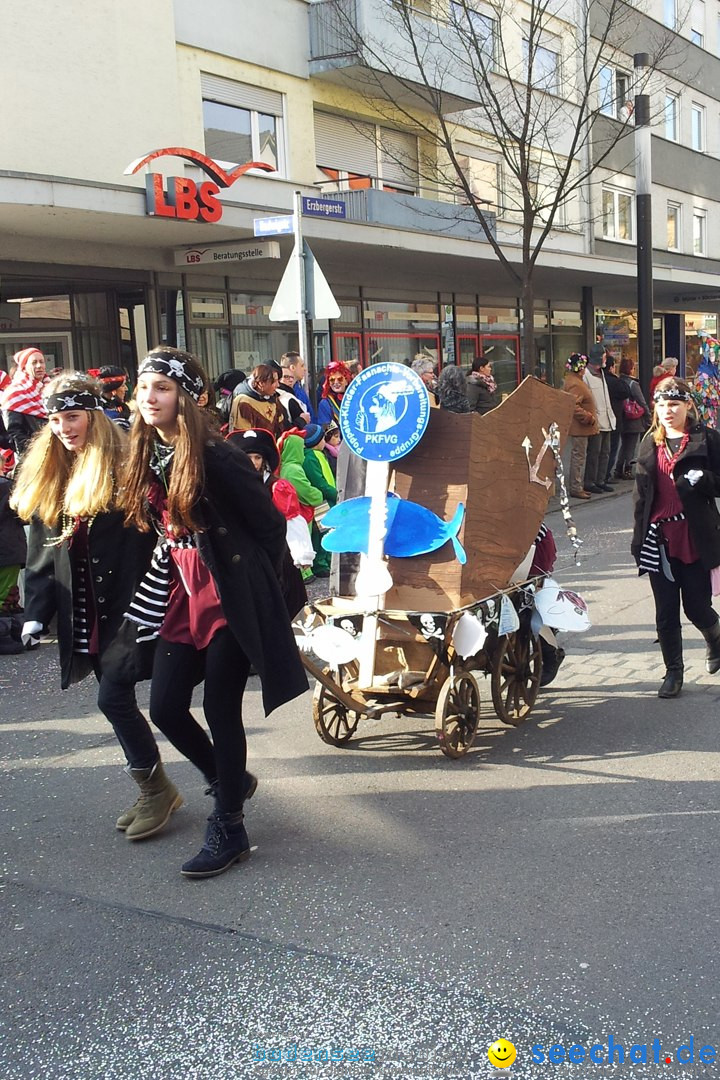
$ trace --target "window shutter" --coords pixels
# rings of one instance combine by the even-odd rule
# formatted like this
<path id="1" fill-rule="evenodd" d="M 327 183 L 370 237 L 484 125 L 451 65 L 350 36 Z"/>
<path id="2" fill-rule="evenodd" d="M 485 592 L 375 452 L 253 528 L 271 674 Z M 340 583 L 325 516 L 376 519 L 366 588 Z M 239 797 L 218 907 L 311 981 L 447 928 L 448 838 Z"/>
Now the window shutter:
<path id="1" fill-rule="evenodd" d="M 373 125 L 337 115 L 316 111 L 314 115 L 316 158 L 316 164 L 320 167 L 339 169 L 366 176 L 376 176 L 378 172 L 377 159 Z"/>
<path id="2" fill-rule="evenodd" d="M 382 179 L 390 183 L 394 182 L 415 189 L 419 186 L 419 179 L 417 174 L 418 166 L 417 139 L 410 133 L 384 128 L 380 128 L 380 150 L 382 166 Z"/>
<path id="3" fill-rule="evenodd" d="M 282 117 L 283 113 L 282 93 L 257 87 L 201 72 L 201 87 L 203 99 L 256 111 L 264 114 Z"/>

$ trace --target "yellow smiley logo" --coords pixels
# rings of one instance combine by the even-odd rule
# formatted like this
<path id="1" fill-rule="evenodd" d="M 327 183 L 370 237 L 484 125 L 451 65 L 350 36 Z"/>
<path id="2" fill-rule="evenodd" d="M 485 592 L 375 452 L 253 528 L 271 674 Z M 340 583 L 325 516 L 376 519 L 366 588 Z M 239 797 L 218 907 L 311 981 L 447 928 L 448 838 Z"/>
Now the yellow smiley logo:
<path id="1" fill-rule="evenodd" d="M 493 1043 L 488 1048 L 488 1057 L 491 1064 L 498 1068 L 506 1068 L 512 1065 L 516 1058 L 516 1050 L 513 1044 L 504 1038 L 500 1038 Z"/>

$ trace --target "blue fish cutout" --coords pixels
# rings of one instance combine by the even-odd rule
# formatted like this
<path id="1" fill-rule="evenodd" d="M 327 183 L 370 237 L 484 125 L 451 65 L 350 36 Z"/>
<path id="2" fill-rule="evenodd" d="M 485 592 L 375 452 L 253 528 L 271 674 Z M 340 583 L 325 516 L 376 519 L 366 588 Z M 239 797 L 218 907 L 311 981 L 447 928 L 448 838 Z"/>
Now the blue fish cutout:
<path id="1" fill-rule="evenodd" d="M 466 564 L 466 554 L 457 537 L 464 517 L 464 504 L 459 503 L 451 522 L 445 522 L 429 509 L 389 493 L 386 497 L 387 513 L 387 531 L 384 544 L 385 554 L 395 557 L 409 557 L 434 551 L 443 546 L 448 540 L 452 542 L 458 562 Z M 323 526 L 331 530 L 322 537 L 321 544 L 327 551 L 368 553 L 370 497 L 358 497 L 339 503 L 324 515 Z"/>

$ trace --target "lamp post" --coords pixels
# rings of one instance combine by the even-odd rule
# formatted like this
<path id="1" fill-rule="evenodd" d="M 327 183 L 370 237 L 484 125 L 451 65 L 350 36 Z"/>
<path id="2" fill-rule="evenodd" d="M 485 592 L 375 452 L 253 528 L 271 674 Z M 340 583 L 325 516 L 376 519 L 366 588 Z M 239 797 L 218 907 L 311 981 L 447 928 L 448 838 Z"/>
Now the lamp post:
<path id="1" fill-rule="evenodd" d="M 650 99 L 648 94 L 636 94 L 634 103 L 636 167 L 636 215 L 637 292 L 638 375 L 643 390 L 647 395 L 653 369 L 653 277 L 652 254 L 651 164 Z M 650 67 L 650 58 L 648 53 L 634 54 L 633 61 L 637 79 L 642 69 Z"/>

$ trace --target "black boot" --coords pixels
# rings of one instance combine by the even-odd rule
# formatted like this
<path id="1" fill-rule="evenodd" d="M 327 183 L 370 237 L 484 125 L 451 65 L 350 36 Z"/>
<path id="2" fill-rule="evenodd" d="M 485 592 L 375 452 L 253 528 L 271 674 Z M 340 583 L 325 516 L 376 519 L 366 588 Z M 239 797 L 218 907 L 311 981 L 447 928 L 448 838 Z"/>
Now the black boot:
<path id="1" fill-rule="evenodd" d="M 683 657 L 681 628 L 679 626 L 671 630 L 666 630 L 658 633 L 662 653 L 666 668 L 665 677 L 658 691 L 658 698 L 675 698 L 680 694 L 683 684 Z"/>
<path id="2" fill-rule="evenodd" d="M 707 644 L 705 665 L 708 673 L 713 674 L 720 670 L 720 620 L 709 628 L 700 630 Z"/>
<path id="3" fill-rule="evenodd" d="M 182 875 L 191 878 L 205 878 L 222 874 L 235 863 L 250 858 L 250 843 L 243 822 L 244 814 L 240 811 L 233 813 L 222 813 L 218 807 L 208 819 L 205 841 L 199 853 L 180 868 Z"/>

